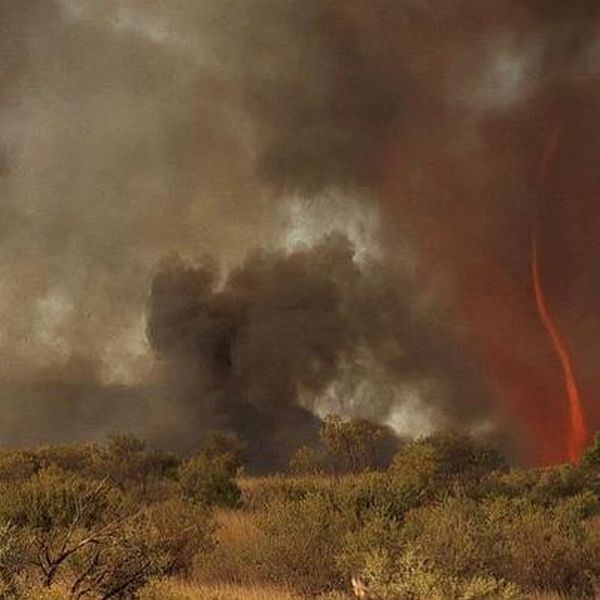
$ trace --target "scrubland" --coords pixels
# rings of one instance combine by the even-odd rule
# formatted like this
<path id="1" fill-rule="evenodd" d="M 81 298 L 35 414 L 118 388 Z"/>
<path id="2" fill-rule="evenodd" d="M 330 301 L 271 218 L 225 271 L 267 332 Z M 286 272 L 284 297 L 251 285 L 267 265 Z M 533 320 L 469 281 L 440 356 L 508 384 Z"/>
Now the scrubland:
<path id="1" fill-rule="evenodd" d="M 143 600 L 300 600 L 306 598 L 340 600 L 353 597 L 352 578 L 365 597 L 386 600 L 593 599 L 600 584 L 600 442 L 593 444 L 578 464 L 534 469 L 511 468 L 495 448 L 462 435 L 446 433 L 408 443 L 392 443 L 388 433 L 377 427 L 332 419 L 324 422 L 321 447 L 299 450 L 284 473 L 252 478 L 243 465 L 243 449 L 232 435 L 215 434 L 187 458 L 152 448 L 134 437 L 118 436 L 99 444 L 3 451 L 0 455 L 0 599 L 45 600 L 132 598 Z"/>

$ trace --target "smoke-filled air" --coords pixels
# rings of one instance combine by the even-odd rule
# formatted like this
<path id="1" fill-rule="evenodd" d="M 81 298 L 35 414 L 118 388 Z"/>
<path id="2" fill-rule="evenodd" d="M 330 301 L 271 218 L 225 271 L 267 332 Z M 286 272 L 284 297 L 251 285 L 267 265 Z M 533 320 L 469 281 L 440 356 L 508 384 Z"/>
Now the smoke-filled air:
<path id="1" fill-rule="evenodd" d="M 277 468 L 301 445 L 315 441 L 321 419 L 328 414 L 367 419 L 390 427 L 403 439 L 452 429 L 501 443 L 518 464 L 546 465 L 577 460 L 592 439 L 600 418 L 600 208 L 600 3 L 596 0 L 171 0 L 1 0 L 0 13 L 0 445 L 9 446 L 95 439 L 127 431 L 177 451 L 194 452 L 211 430 L 233 431 L 245 442 L 254 469 Z"/>

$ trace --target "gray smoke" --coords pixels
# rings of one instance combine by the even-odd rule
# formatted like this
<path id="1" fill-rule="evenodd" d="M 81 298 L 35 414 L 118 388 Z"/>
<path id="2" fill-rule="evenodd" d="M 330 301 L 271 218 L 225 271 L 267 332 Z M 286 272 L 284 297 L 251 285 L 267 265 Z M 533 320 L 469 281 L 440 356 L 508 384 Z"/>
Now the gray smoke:
<path id="1" fill-rule="evenodd" d="M 333 235 L 305 250 L 254 252 L 220 284 L 215 265 L 191 265 L 176 257 L 165 261 L 153 281 L 149 307 L 148 334 L 155 351 L 162 361 L 175 407 L 178 403 L 189 429 L 199 432 L 215 428 L 236 430 L 244 436 L 250 446 L 259 442 L 265 456 L 282 456 L 302 442 L 312 441 L 315 431 L 314 419 L 315 403 L 334 384 L 346 384 L 333 408 L 345 414 L 357 414 L 383 423 L 392 421 L 395 407 L 407 400 L 407 388 L 415 390 L 443 382 L 456 382 L 454 389 L 439 390 L 435 402 L 446 425 L 469 426 L 484 411 L 479 389 L 466 385 L 468 378 L 462 368 L 451 336 L 415 309 L 417 293 L 391 262 L 373 258 L 357 264 L 354 247 L 345 236 Z M 383 387 L 375 388 L 376 394 L 366 395 L 364 388 L 357 399 L 355 385 L 367 382 L 373 385 L 387 381 L 394 393 L 383 393 Z M 351 399 L 358 400 L 358 406 L 350 405 Z"/>
<path id="2" fill-rule="evenodd" d="M 207 427 L 231 427 L 249 438 L 300 440 L 314 432 L 314 415 L 332 410 L 387 422 L 410 436 L 450 422 L 470 428 L 507 422 L 520 435 L 524 433 L 505 401 L 507 379 L 540 377 L 538 410 L 548 415 L 541 435 L 554 435 L 562 408 L 549 398 L 560 383 L 529 300 L 528 239 L 533 216 L 543 223 L 543 263 L 554 265 L 546 288 L 570 336 L 588 396 L 596 389 L 594 357 L 600 340 L 595 312 L 598 211 L 594 209 L 600 185 L 593 160 L 598 155 L 600 8 L 594 0 L 536 0 L 478 3 L 435 0 L 172 0 L 119 0 L 102 4 L 89 0 L 4 0 L 0 6 L 0 293 L 0 379 L 2 423 L 10 423 L 10 443 L 39 436 L 40 441 L 98 434 L 122 427 L 191 446 Z M 561 128 L 561 157 L 545 201 L 532 194 L 532 181 L 549 132 Z M 131 408 L 90 430 L 88 418 L 109 388 Z M 47 419 L 63 385 L 77 420 Z M 363 223 L 365 214 L 376 214 L 375 225 Z M 176 252 L 186 258 L 159 263 Z M 212 256 L 197 267 L 193 257 Z M 32 407 L 24 418 L 18 404 Z"/>

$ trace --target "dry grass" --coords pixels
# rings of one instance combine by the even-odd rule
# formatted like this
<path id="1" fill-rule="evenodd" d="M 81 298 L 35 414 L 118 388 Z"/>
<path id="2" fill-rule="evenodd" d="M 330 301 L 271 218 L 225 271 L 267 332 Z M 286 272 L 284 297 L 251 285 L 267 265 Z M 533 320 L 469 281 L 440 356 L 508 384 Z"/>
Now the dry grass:
<path id="1" fill-rule="evenodd" d="M 527 600 L 578 600 L 578 598 L 571 596 L 564 595 L 559 593 L 545 592 L 539 591 L 541 592 L 536 592 L 527 596 Z M 594 596 L 595 599 L 600 599 L 600 589 L 596 589 Z"/>
<path id="2" fill-rule="evenodd" d="M 264 586 L 239 586 L 227 584 L 198 584 L 188 583 L 176 580 L 165 580 L 149 584 L 140 594 L 140 600 L 304 600 L 303 598 L 287 590 Z"/>
<path id="3" fill-rule="evenodd" d="M 227 509 L 217 509 L 213 516 L 214 521 L 217 527 L 216 534 L 216 540 L 225 546 L 234 546 L 242 542 L 253 539 L 256 535 L 256 517 L 252 512 Z"/>
<path id="4" fill-rule="evenodd" d="M 333 475 L 326 474 L 302 475 L 292 475 L 286 474 L 284 475 L 256 476 L 244 476 L 239 478 L 237 482 L 242 491 L 249 493 L 256 491 L 268 486 L 272 486 L 274 482 L 279 481 L 285 482 L 289 484 L 296 484 L 300 485 L 312 483 L 324 488 L 335 486 L 342 479 L 350 479 L 359 477 L 355 474 Z"/>
<path id="5" fill-rule="evenodd" d="M 217 582 L 231 584 L 253 584 L 252 578 L 255 576 L 253 560 L 253 551 L 258 537 L 258 533 L 256 524 L 257 516 L 255 512 L 244 510 L 218 509 L 214 512 L 213 518 L 216 528 L 214 536 L 217 544 L 212 552 L 198 556 L 193 569 L 195 578 L 200 581 L 213 583 Z"/>
<path id="6" fill-rule="evenodd" d="M 325 474 L 319 475 L 280 475 L 261 477 L 242 477 L 237 482 L 242 492 L 243 507 L 247 510 L 255 510 L 261 508 L 270 501 L 276 499 L 294 499 L 309 492 L 320 491 L 327 491 L 335 488 L 343 481 L 358 480 L 361 475 L 349 474 L 337 476 Z"/>
<path id="7" fill-rule="evenodd" d="M 527 596 L 527 600 L 579 600 L 578 598 L 558 593 L 546 592 L 542 592 L 540 591 Z M 596 600 L 600 600 L 600 589 L 598 588 L 595 590 L 594 597 Z"/>

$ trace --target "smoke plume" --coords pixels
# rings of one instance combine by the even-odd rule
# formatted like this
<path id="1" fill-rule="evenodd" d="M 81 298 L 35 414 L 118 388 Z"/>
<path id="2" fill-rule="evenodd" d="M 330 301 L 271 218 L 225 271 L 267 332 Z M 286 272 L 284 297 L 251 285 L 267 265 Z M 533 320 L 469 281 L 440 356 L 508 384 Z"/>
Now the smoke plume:
<path id="1" fill-rule="evenodd" d="M 427 0 L 266 0 L 176 1 L 117 0 L 106 6 L 87 0 L 5 0 L 0 7 L 0 257 L 4 276 L 0 282 L 0 369 L 2 422 L 11 423 L 9 440 L 73 438 L 125 427 L 190 448 L 208 427 L 234 428 L 250 442 L 264 438 L 272 448 L 312 438 L 317 416 L 332 410 L 392 424 L 403 435 L 418 435 L 446 424 L 507 434 L 526 462 L 549 463 L 567 459 L 568 408 L 554 351 L 538 318 L 530 270 L 532 225 L 537 223 L 537 255 L 546 301 L 569 346 L 585 412 L 592 429 L 597 420 L 595 356 L 600 348 L 598 250 L 600 175 L 595 163 L 600 150 L 600 6 L 593 0 L 518 0 L 482 2 Z M 542 186 L 537 174 L 549 138 L 559 129 L 561 142 Z M 122 400 L 113 420 L 88 421 L 112 391 Z M 47 421 L 61 388 L 72 401 L 65 413 L 82 417 Z M 31 407 L 24 419 L 18 404 Z"/>
<path id="2" fill-rule="evenodd" d="M 242 434 L 250 446 L 259 442 L 263 448 L 280 448 L 270 454 L 277 456 L 285 443 L 292 449 L 313 436 L 315 404 L 326 391 L 336 396 L 331 385 L 344 381 L 346 388 L 337 398 L 337 410 L 386 423 L 393 419 L 395 406 L 405 401 L 409 391 L 453 381 L 458 389 L 436 390 L 439 419 L 464 426 L 474 419 L 478 406 L 459 364 L 451 359 L 451 341 L 443 330 L 435 332 L 414 307 L 415 293 L 390 263 L 372 259 L 359 266 L 355 260 L 355 250 L 346 237 L 333 235 L 305 250 L 254 252 L 219 285 L 215 265 L 190 265 L 176 257 L 165 261 L 153 281 L 149 307 L 149 337 L 156 354 L 162 359 L 173 400 L 191 431 L 212 428 L 234 430 Z M 359 384 L 380 385 L 370 399 L 365 390 L 354 387 Z M 384 393 L 385 381 L 393 393 Z"/>

